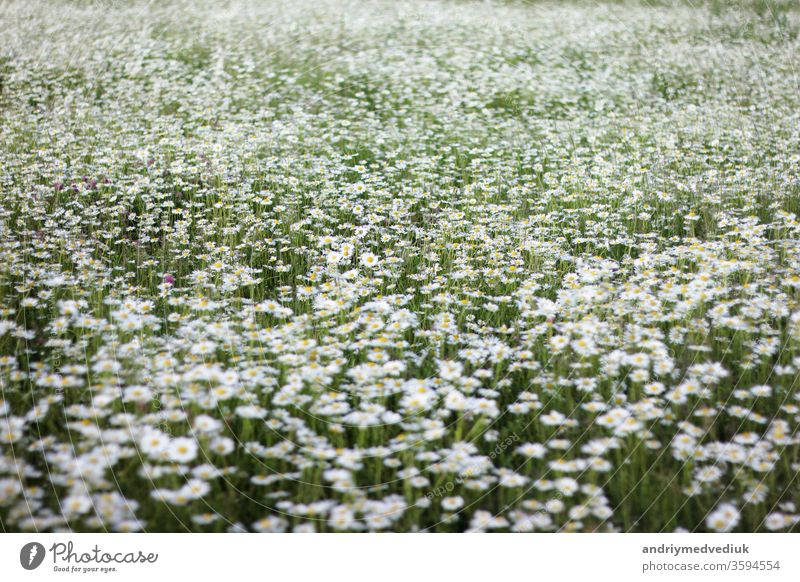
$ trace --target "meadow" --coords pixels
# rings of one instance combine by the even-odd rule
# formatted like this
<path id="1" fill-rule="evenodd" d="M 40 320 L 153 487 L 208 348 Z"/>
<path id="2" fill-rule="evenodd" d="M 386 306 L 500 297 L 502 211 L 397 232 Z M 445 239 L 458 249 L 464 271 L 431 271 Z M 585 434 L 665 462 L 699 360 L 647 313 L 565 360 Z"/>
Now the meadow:
<path id="1" fill-rule="evenodd" d="M 354 0 L 1 0 L 0 5 L 0 525 L 2 531 L 557 532 L 793 531 L 800 519 L 800 371 L 800 5 L 789 0 L 512 1 Z"/>

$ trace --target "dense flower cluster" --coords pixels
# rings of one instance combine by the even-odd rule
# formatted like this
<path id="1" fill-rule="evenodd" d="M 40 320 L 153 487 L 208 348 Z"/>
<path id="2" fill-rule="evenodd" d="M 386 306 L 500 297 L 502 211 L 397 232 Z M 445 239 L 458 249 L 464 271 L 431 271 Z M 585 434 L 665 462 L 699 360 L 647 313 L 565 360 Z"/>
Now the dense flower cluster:
<path id="1" fill-rule="evenodd" d="M 800 520 L 800 384 L 800 94 L 797 90 L 798 12 L 791 2 L 756 3 L 536 3 L 320 0 L 287 2 L 84 2 L 11 0 L 0 21 L 0 511 L 3 530 L 74 531 L 789 531 Z"/>

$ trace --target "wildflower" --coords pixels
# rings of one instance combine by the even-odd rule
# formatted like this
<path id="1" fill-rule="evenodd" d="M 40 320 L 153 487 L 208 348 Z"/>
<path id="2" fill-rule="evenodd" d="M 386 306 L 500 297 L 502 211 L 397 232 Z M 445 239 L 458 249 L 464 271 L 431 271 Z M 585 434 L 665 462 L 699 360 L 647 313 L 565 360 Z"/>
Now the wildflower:
<path id="1" fill-rule="evenodd" d="M 733 505 L 729 503 L 724 503 L 717 506 L 713 512 L 709 514 L 706 520 L 706 525 L 711 529 L 718 532 L 728 532 L 735 528 L 740 520 L 740 514 L 737 508 Z"/>
<path id="2" fill-rule="evenodd" d="M 194 460 L 197 454 L 197 443 L 194 439 L 186 437 L 178 437 L 171 440 L 166 448 L 166 452 L 169 459 L 172 461 L 180 463 L 185 463 Z"/>
<path id="3" fill-rule="evenodd" d="M 464 501 L 460 496 L 456 496 L 452 497 L 446 497 L 441 500 L 441 505 L 444 510 L 449 511 L 455 511 L 463 507 Z"/>
<path id="4" fill-rule="evenodd" d="M 439 374 L 442 379 L 450 381 L 460 378 L 463 372 L 463 366 L 460 362 L 446 361 L 441 361 L 439 364 Z"/>

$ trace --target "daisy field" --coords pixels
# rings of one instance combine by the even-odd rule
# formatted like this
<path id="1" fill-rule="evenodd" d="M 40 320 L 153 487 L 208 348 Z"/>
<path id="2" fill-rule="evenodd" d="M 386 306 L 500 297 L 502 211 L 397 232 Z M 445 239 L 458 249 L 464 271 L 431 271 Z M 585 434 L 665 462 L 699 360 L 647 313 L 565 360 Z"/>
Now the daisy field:
<path id="1" fill-rule="evenodd" d="M 4 0 L 0 1 L 0 524 L 4 532 L 735 532 L 794 531 L 800 518 L 800 219 L 800 6 L 790 0 L 494 1 L 470 0 Z"/>

